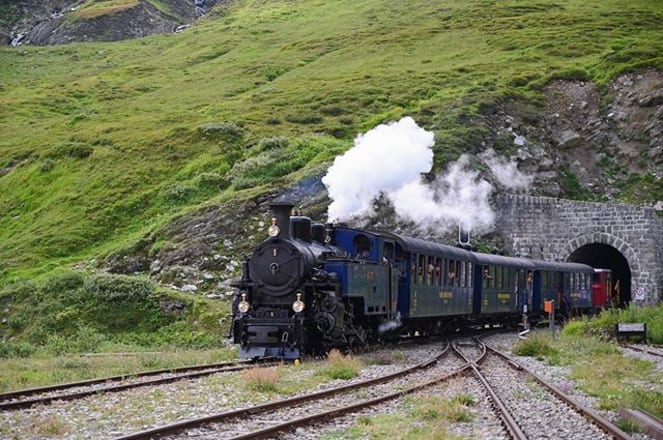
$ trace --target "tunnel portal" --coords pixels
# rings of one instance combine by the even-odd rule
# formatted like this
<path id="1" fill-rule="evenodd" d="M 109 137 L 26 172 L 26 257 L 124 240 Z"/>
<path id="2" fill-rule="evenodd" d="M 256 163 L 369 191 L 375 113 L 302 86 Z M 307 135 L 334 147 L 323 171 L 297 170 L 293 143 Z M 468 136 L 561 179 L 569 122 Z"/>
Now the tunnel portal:
<path id="1" fill-rule="evenodd" d="M 610 269 L 612 273 L 613 296 L 616 300 L 616 304 L 623 307 L 629 303 L 631 299 L 630 295 L 631 291 L 631 271 L 627 259 L 616 249 L 610 245 L 599 243 L 591 243 L 583 246 L 572 252 L 568 259 L 569 262 L 574 262 L 586 264 L 596 268 Z"/>

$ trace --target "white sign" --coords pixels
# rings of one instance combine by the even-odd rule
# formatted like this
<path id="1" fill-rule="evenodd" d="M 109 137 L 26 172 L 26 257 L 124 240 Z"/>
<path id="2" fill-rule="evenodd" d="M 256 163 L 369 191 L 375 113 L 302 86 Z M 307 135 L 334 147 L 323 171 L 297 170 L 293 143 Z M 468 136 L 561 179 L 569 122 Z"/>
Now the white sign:
<path id="1" fill-rule="evenodd" d="M 634 300 L 635 299 L 637 301 L 644 301 L 645 299 L 645 292 L 644 288 L 641 287 L 637 289 L 636 288 Z"/>

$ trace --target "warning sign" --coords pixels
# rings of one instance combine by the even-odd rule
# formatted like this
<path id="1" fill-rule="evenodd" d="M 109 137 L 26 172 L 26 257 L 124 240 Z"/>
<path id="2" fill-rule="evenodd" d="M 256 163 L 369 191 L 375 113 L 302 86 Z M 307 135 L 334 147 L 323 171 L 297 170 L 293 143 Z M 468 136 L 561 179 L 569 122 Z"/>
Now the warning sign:
<path id="1" fill-rule="evenodd" d="M 635 293 L 634 300 L 639 301 L 644 301 L 645 299 L 645 292 L 644 288 L 640 287 L 641 288 L 636 289 Z"/>

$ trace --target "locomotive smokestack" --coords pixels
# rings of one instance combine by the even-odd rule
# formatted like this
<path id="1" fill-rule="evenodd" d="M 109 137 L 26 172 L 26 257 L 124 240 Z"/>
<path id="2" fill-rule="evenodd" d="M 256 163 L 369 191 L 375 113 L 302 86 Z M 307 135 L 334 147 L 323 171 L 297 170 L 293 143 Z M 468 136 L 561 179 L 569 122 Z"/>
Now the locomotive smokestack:
<path id="1" fill-rule="evenodd" d="M 276 217 L 276 223 L 280 230 L 280 234 L 279 237 L 285 239 L 290 239 L 290 220 L 291 212 L 294 206 L 292 203 L 286 202 L 274 202 L 269 205 L 272 212 L 275 219 Z"/>

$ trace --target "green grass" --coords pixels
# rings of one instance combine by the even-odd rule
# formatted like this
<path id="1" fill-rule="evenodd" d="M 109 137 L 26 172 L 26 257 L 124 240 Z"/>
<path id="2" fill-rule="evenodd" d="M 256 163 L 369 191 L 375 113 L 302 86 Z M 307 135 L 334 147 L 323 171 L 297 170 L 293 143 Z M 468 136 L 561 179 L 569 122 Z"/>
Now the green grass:
<path id="1" fill-rule="evenodd" d="M 330 379 L 339 379 L 346 380 L 354 378 L 358 376 L 363 365 L 361 361 L 351 355 L 342 355 L 339 351 L 334 349 L 328 354 L 328 358 L 319 372 L 320 375 Z"/>
<path id="2" fill-rule="evenodd" d="M 465 394 L 455 396 L 450 399 L 439 396 L 430 395 L 408 396 L 403 399 L 403 409 L 397 412 L 368 417 L 364 416 L 360 417 L 354 427 L 322 435 L 321 439 L 329 440 L 336 439 L 362 439 L 366 438 L 377 439 L 454 439 L 462 438 L 451 433 L 449 429 L 451 424 L 472 422 L 474 416 L 470 409 L 476 403 L 475 397 Z"/>
<path id="3" fill-rule="evenodd" d="M 577 325 L 569 331 L 564 331 L 561 337 L 552 340 L 550 335 L 537 335 L 534 341 L 521 341 L 513 352 L 536 357 L 552 365 L 564 365 L 570 367 L 570 378 L 586 393 L 599 399 L 599 408 L 615 410 L 621 407 L 634 408 L 641 408 L 659 417 L 663 416 L 663 393 L 652 389 L 648 384 L 663 385 L 663 376 L 653 363 L 622 355 L 614 343 L 605 341 L 601 336 L 579 334 Z M 562 390 L 567 385 L 561 384 Z"/>
<path id="4" fill-rule="evenodd" d="M 576 336 L 585 334 L 598 336 L 604 338 L 613 337 L 617 323 L 646 323 L 648 342 L 656 344 L 663 344 L 663 304 L 644 307 L 631 304 L 627 309 L 610 309 L 602 311 L 600 315 L 593 319 L 582 318 L 584 319 L 573 320 L 564 327 L 563 334 L 570 336 Z"/>
<path id="5" fill-rule="evenodd" d="M 351 138 L 381 122 L 409 114 L 436 133 L 436 167 L 467 150 L 476 150 L 484 127 L 468 122 L 482 104 L 510 96 L 536 101 L 539 87 L 551 78 L 584 78 L 604 85 L 618 73 L 644 66 L 662 67 L 661 14 L 657 5 L 644 1 L 610 1 L 593 4 L 578 1 L 420 2 L 415 9 L 406 3 L 372 0 L 364 2 L 280 1 L 262 2 L 239 0 L 219 6 L 187 32 L 112 43 L 89 43 L 50 47 L 0 48 L 0 168 L 12 169 L 0 178 L 0 268 L 7 275 L 29 275 L 86 258 L 107 254 L 158 228 L 189 207 L 235 197 L 235 190 L 265 185 L 262 191 L 283 183 L 291 173 L 327 162 L 351 145 Z M 132 0 L 96 2 L 79 12 L 94 13 L 130 7 Z M 290 145 L 277 152 L 259 151 L 261 139 L 286 136 Z M 204 127 L 241 127 L 240 131 L 205 136 Z"/>
<path id="6" fill-rule="evenodd" d="M 7 392 L 20 389 L 78 381 L 87 379 L 128 374 L 151 370 L 171 368 L 190 365 L 221 362 L 236 358 L 237 351 L 228 349 L 167 351 L 161 352 L 145 352 L 137 351 L 133 354 L 129 354 L 131 349 L 135 350 L 135 347 L 125 347 L 115 346 L 116 352 L 95 356 L 65 355 L 59 356 L 43 355 L 9 359 L 0 359 L 0 392 Z"/>
<path id="7" fill-rule="evenodd" d="M 7 318 L 0 329 L 0 358 L 24 357 L 36 355 L 58 355 L 69 353 L 120 351 L 149 347 L 155 349 L 204 348 L 218 347 L 222 338 L 227 334 L 227 326 L 221 326 L 219 322 L 229 314 L 230 304 L 156 288 L 147 280 L 134 277 L 111 275 L 86 275 L 76 272 L 59 272 L 40 281 L 16 283 L 0 291 L 0 309 Z M 170 303 L 181 304 L 180 311 L 168 311 L 164 306 Z"/>

